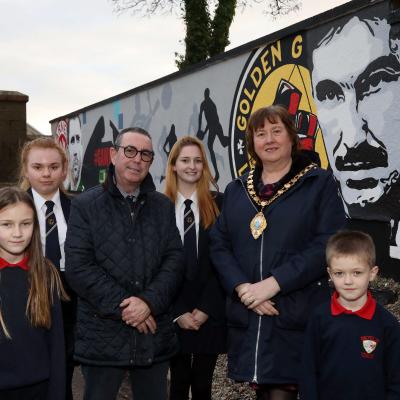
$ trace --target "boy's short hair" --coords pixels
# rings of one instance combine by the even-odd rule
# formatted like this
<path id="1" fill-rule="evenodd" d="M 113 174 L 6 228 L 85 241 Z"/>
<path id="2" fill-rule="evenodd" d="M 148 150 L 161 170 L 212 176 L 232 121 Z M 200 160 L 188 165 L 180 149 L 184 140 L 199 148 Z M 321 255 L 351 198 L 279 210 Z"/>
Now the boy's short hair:
<path id="1" fill-rule="evenodd" d="M 375 246 L 371 236 L 363 232 L 347 230 L 348 231 L 341 231 L 330 237 L 327 244 L 326 251 L 326 259 L 328 267 L 330 267 L 333 258 L 343 256 L 353 256 L 358 257 L 367 263 L 370 268 L 375 267 L 376 255 Z"/>

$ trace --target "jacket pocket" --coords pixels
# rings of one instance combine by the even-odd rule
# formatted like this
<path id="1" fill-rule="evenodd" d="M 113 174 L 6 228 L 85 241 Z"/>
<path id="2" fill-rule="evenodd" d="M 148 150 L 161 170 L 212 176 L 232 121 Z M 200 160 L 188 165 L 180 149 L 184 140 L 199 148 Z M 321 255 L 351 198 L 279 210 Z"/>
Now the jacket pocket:
<path id="1" fill-rule="evenodd" d="M 234 327 L 248 327 L 249 311 L 238 299 L 236 299 L 232 296 L 227 298 L 226 305 L 226 311 L 227 325 Z"/>
<path id="2" fill-rule="evenodd" d="M 312 283 L 304 288 L 285 295 L 279 295 L 275 298 L 276 306 L 280 314 L 276 318 L 276 325 L 283 329 L 300 330 L 304 330 L 309 316 L 313 308 L 324 302 L 329 300 L 330 293 L 327 279 L 322 279 Z"/>

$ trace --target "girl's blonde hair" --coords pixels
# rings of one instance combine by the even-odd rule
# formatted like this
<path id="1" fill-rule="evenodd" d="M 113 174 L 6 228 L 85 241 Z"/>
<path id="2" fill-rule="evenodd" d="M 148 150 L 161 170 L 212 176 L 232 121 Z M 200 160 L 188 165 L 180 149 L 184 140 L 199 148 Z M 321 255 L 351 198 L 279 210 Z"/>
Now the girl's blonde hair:
<path id="1" fill-rule="evenodd" d="M 64 288 L 57 270 L 52 263 L 43 256 L 39 225 L 35 206 L 33 201 L 29 194 L 16 187 L 5 187 L 0 189 L 0 211 L 7 207 L 20 203 L 24 203 L 33 211 L 34 219 L 33 231 L 31 240 L 26 250 L 26 254 L 29 260 L 28 280 L 29 290 L 26 310 L 26 314 L 33 327 L 40 327 L 48 329 L 51 327 L 51 308 L 54 303 L 55 296 L 63 300 L 69 300 Z M 6 336 L 10 339 L 10 335 L 0 309 L 0 324 Z"/>
<path id="2" fill-rule="evenodd" d="M 177 174 L 173 169 L 180 154 L 183 148 L 187 146 L 197 146 L 200 151 L 203 164 L 203 171 L 200 179 L 197 183 L 197 193 L 201 223 L 204 228 L 207 228 L 213 224 L 219 214 L 219 211 L 213 195 L 210 191 L 210 184 L 218 191 L 218 186 L 211 174 L 203 144 L 199 139 L 191 136 L 183 136 L 173 146 L 169 155 L 166 172 L 166 182 L 165 193 L 175 204 L 178 191 Z"/>
<path id="3" fill-rule="evenodd" d="M 66 153 L 62 147 L 51 137 L 41 137 L 31 141 L 27 141 L 22 148 L 20 156 L 19 185 L 21 189 L 26 190 L 31 186 L 27 178 L 25 177 L 26 173 L 27 164 L 30 151 L 35 148 L 46 149 L 52 149 L 56 150 L 59 154 L 61 158 L 62 168 L 64 169 L 68 168 L 68 159 Z M 62 182 L 59 187 L 61 191 L 66 191 L 65 190 Z"/>

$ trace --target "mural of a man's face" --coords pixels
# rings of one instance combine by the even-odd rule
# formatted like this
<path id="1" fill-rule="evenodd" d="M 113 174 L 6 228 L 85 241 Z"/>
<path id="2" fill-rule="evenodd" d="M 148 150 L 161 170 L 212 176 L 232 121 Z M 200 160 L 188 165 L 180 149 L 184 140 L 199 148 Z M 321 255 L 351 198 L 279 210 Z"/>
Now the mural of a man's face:
<path id="1" fill-rule="evenodd" d="M 366 216 L 371 205 L 385 199 L 392 185 L 399 180 L 400 162 L 400 147 L 399 143 L 400 121 L 399 105 L 400 101 L 400 66 L 398 57 L 391 51 L 389 35 L 390 27 L 385 19 L 361 20 L 357 17 L 353 17 L 341 28 L 325 36 L 313 53 L 312 85 L 314 97 L 330 164 L 335 176 L 340 184 L 340 190 L 350 216 L 355 217 Z"/>
<path id="2" fill-rule="evenodd" d="M 81 131 L 80 122 L 78 118 L 69 120 L 68 150 L 69 154 L 69 162 L 71 179 L 71 183 L 70 190 L 78 190 L 81 175 L 83 154 L 83 149 L 81 139 Z"/>

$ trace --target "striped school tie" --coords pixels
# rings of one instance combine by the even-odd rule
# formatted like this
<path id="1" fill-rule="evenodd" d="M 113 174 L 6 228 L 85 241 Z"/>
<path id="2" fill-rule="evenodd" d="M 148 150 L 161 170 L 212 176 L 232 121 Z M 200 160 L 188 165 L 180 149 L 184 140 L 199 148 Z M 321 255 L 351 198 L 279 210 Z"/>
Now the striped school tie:
<path id="1" fill-rule="evenodd" d="M 46 234 L 45 255 L 59 270 L 60 264 L 61 254 L 59 241 L 58 234 L 57 221 L 53 210 L 54 206 L 54 201 L 46 201 L 45 204 L 47 208 L 45 213 L 46 229 Z"/>
<path id="2" fill-rule="evenodd" d="M 198 263 L 197 251 L 196 228 L 194 214 L 192 208 L 191 209 L 192 200 L 188 199 L 183 203 L 185 203 L 184 216 L 184 251 L 186 263 L 186 275 L 189 280 L 194 278 L 197 271 Z"/>

